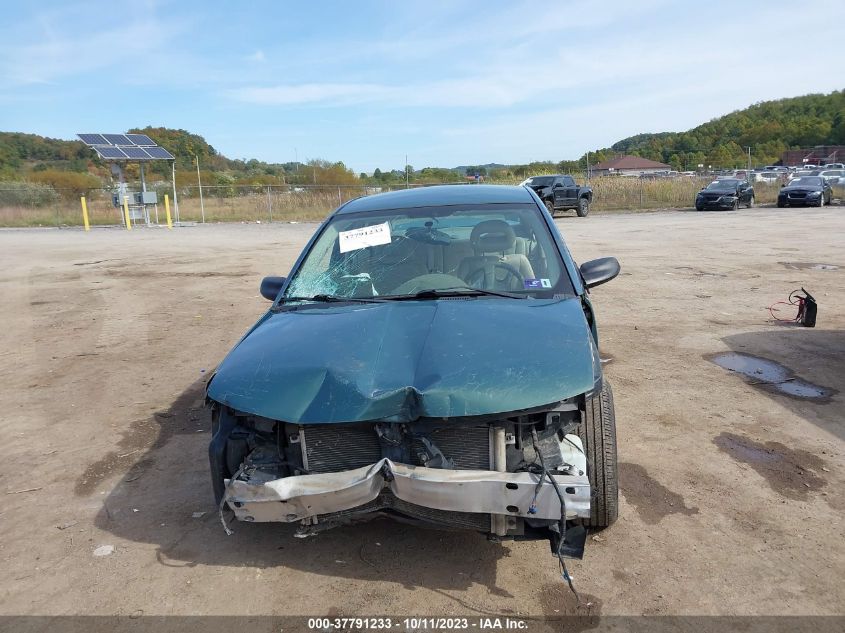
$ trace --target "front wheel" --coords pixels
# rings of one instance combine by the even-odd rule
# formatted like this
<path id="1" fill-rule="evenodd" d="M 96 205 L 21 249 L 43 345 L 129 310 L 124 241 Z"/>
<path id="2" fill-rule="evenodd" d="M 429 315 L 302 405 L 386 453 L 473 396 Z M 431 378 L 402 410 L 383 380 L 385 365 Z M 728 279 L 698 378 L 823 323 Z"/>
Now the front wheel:
<path id="1" fill-rule="evenodd" d="M 587 472 L 592 494 L 590 520 L 584 519 L 580 522 L 586 527 L 603 528 L 610 526 L 618 518 L 618 481 L 616 435 L 614 407 L 612 391 L 608 382 L 604 381 L 600 394 L 587 401 L 586 408 L 578 433 L 584 448 L 587 460 Z"/>
<path id="2" fill-rule="evenodd" d="M 753 208 L 755 203 L 755 199 L 753 195 L 749 198 L 749 200 L 746 206 L 747 206 L 748 209 Z"/>
<path id="3" fill-rule="evenodd" d="M 554 217 L 554 206 L 552 202 L 547 200 L 544 204 L 548 211 L 551 216 Z"/>
<path id="4" fill-rule="evenodd" d="M 823 207 L 825 203 L 824 196 L 823 194 L 822 194 L 819 199 L 818 207 Z"/>
<path id="5" fill-rule="evenodd" d="M 731 210 L 735 211 L 738 209 L 739 205 L 739 200 L 737 199 L 735 199 L 732 204 Z"/>
<path id="6" fill-rule="evenodd" d="M 585 197 L 579 198 L 578 205 L 576 212 L 578 217 L 583 217 L 587 216 L 590 210 L 590 201 Z"/>

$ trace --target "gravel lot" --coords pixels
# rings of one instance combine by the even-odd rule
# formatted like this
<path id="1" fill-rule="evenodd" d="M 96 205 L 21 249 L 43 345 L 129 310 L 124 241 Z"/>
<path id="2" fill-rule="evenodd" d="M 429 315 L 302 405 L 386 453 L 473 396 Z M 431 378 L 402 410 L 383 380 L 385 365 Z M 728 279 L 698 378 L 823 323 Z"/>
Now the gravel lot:
<path id="1" fill-rule="evenodd" d="M 502 614 L 828 614 L 843 613 L 845 554 L 845 425 L 845 207 L 816 209 L 757 209 L 718 213 L 668 212 L 557 219 L 577 261 L 613 254 L 622 262 L 623 275 L 592 293 L 600 320 L 601 346 L 616 399 L 622 496 L 619 523 L 589 540 L 585 558 L 569 566 L 584 602 L 578 607 L 558 575 L 556 563 L 543 542 L 494 544 L 480 535 L 431 531 L 381 520 L 300 541 L 288 525 L 236 524 L 234 536 L 225 536 L 213 505 L 206 454 L 210 423 L 201 403 L 204 378 L 268 305 L 257 293 L 263 274 L 286 274 L 316 224 L 210 225 L 173 229 L 22 230 L 0 230 L 0 406 L 4 450 L 0 466 L 0 614 Z M 782 363 L 800 378 L 835 391 L 830 398 L 795 399 L 745 380 L 708 360 L 725 350 L 753 354 Z M 803 284 L 820 302 L 816 329 L 774 323 L 765 308 Z"/>

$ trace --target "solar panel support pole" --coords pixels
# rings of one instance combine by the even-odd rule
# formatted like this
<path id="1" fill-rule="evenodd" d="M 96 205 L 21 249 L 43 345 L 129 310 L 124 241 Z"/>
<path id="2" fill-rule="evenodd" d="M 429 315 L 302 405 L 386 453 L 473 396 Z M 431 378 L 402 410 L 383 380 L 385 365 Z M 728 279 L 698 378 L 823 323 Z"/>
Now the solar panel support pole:
<path id="1" fill-rule="evenodd" d="M 202 223 L 205 223 L 204 206 L 202 189 L 200 173 L 199 161 L 197 155 L 195 155 L 197 171 L 198 182 L 200 202 L 201 206 L 201 215 Z"/>
<path id="2" fill-rule="evenodd" d="M 172 163 L 172 182 L 173 196 L 175 216 L 175 220 L 178 226 L 180 222 L 178 201 L 176 185 L 175 166 L 175 159 Z"/>

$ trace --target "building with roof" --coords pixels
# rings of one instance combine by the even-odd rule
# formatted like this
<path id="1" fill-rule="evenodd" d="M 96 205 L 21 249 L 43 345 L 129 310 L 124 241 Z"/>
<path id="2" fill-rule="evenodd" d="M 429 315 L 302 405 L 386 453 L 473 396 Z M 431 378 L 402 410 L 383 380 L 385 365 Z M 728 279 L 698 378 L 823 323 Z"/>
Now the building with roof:
<path id="1" fill-rule="evenodd" d="M 594 176 L 611 175 L 636 176 L 659 173 L 668 171 L 672 169 L 670 165 L 647 159 L 638 156 L 624 155 L 598 164 L 591 167 L 591 171 Z"/>
<path id="2" fill-rule="evenodd" d="M 782 154 L 781 164 L 784 166 L 799 167 L 805 164 L 822 165 L 829 163 L 840 163 L 845 162 L 845 146 L 839 145 L 840 146 L 825 145 L 812 148 L 792 150 L 788 150 Z"/>

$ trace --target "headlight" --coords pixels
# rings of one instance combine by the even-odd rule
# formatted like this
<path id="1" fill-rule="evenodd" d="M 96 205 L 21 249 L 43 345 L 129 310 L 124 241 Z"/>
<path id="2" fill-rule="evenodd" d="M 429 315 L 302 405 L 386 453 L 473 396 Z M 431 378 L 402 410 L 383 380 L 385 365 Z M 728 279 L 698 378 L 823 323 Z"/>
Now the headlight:
<path id="1" fill-rule="evenodd" d="M 820 196 L 822 192 L 818 191 L 812 191 L 814 192 L 810 192 L 807 194 L 809 198 L 810 197 Z"/>

